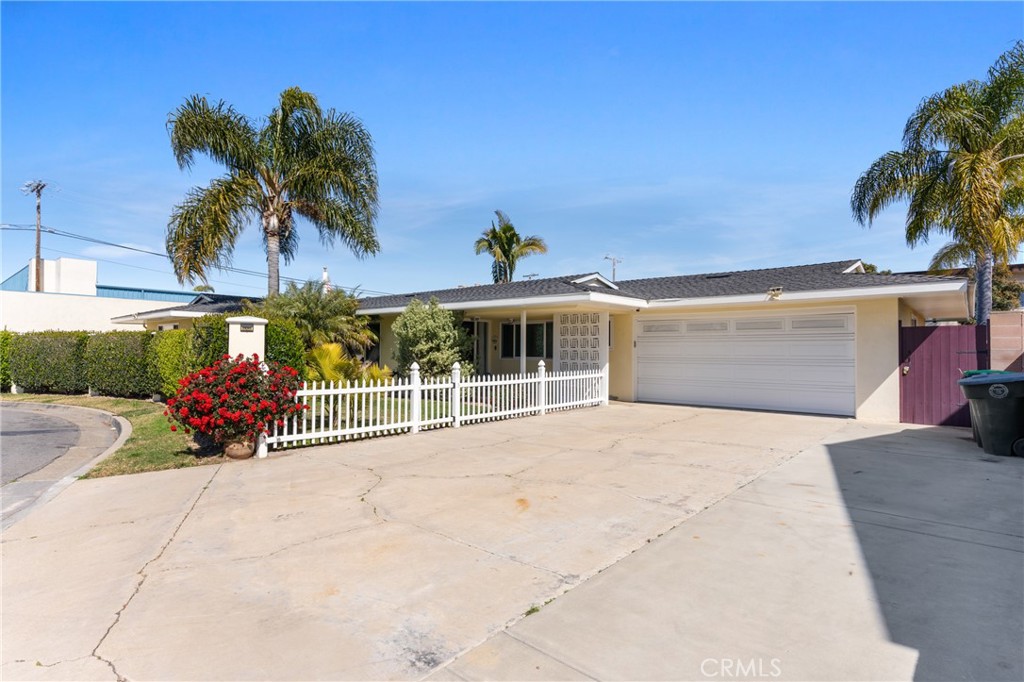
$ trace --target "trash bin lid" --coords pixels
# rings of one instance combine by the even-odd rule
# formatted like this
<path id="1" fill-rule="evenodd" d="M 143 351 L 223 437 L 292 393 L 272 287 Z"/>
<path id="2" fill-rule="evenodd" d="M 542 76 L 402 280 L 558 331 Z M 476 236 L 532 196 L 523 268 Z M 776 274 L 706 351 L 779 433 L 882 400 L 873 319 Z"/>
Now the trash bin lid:
<path id="1" fill-rule="evenodd" d="M 979 370 L 967 370 L 962 372 L 962 377 L 966 378 L 974 376 L 992 374 L 1011 374 L 1012 372 L 1005 370 L 977 369 Z"/>
<path id="2" fill-rule="evenodd" d="M 972 376 L 966 376 L 958 381 L 958 385 L 981 385 L 1001 383 L 1009 383 L 1024 382 L 1024 373 L 1001 373 L 999 374 L 989 373 L 987 374 L 980 374 Z"/>

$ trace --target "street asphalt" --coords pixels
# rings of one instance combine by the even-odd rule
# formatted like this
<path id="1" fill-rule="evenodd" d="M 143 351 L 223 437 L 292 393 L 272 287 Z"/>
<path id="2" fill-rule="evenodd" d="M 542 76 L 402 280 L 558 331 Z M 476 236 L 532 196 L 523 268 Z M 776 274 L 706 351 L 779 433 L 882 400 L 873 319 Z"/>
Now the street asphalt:
<path id="1" fill-rule="evenodd" d="M 98 410 L 67 406 L 0 401 L 0 468 L 2 472 L 2 486 L 0 490 L 0 522 L 4 529 L 28 512 L 39 500 L 51 497 L 68 485 L 80 469 L 110 448 L 118 437 L 113 415 Z"/>
<path id="2" fill-rule="evenodd" d="M 51 412 L 42 412 L 27 405 L 4 404 L 0 410 L 0 484 L 7 484 L 40 469 L 67 452 L 79 440 L 80 430 L 74 423 Z"/>

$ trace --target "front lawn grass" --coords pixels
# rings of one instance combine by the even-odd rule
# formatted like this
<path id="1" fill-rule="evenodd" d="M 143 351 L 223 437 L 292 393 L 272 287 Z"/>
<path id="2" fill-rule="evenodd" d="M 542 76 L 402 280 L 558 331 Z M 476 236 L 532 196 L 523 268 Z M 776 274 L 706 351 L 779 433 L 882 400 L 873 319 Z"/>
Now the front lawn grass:
<path id="1" fill-rule="evenodd" d="M 88 407 L 106 411 L 128 419 L 132 426 L 132 434 L 121 448 L 88 472 L 83 478 L 92 478 L 181 468 L 223 462 L 223 456 L 197 456 L 190 447 L 190 438 L 181 431 L 175 432 L 170 431 L 168 420 L 163 415 L 165 405 L 145 400 L 78 395 L 6 394 L 0 400 L 0 405 L 10 402 L 27 402 Z"/>

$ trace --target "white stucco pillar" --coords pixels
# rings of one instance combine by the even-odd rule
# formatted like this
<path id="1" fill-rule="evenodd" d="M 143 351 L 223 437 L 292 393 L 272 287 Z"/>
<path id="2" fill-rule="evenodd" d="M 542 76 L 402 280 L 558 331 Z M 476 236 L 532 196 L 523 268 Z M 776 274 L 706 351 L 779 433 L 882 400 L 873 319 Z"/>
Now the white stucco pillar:
<path id="1" fill-rule="evenodd" d="M 255 354 L 259 355 L 260 361 L 265 360 L 265 336 L 267 320 L 259 317 L 241 316 L 226 319 L 229 334 L 228 345 L 228 354 L 233 358 L 242 355 L 248 358 Z"/>

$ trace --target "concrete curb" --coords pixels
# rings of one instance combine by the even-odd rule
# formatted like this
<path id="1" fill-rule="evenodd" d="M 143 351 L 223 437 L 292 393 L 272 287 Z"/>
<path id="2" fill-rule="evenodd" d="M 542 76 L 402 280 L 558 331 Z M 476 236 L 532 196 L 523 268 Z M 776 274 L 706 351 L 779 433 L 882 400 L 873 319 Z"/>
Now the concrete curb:
<path id="1" fill-rule="evenodd" d="M 117 438 L 107 449 L 79 468 L 61 478 L 43 492 L 33 501 L 1 521 L 0 530 L 5 530 L 27 516 L 36 508 L 49 502 L 102 461 L 120 449 L 131 435 L 133 430 L 130 422 L 124 418 L 106 411 L 87 407 L 47 404 L 18 401 L 18 404 L 53 410 L 69 409 L 87 411 L 103 415 L 110 418 L 113 427 L 118 433 Z"/>

